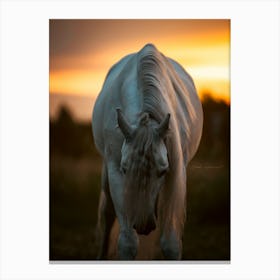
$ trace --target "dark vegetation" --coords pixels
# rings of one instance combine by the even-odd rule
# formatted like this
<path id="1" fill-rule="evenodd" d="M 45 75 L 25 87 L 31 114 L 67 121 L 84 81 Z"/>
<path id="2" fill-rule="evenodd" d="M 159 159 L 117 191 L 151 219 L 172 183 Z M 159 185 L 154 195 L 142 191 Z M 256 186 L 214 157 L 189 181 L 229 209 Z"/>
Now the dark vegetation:
<path id="1" fill-rule="evenodd" d="M 95 260 L 96 250 L 94 243 L 94 231 L 97 219 L 97 212 L 100 184 L 101 165 L 102 161 L 94 146 L 90 123 L 76 123 L 67 108 L 62 108 L 58 119 L 54 122 L 50 122 L 50 260 Z M 230 107 L 225 103 L 213 100 L 208 94 L 203 100 L 204 118 L 204 125 L 203 134 L 199 150 L 188 168 L 187 220 L 185 228 L 183 243 L 183 260 L 230 260 Z"/>

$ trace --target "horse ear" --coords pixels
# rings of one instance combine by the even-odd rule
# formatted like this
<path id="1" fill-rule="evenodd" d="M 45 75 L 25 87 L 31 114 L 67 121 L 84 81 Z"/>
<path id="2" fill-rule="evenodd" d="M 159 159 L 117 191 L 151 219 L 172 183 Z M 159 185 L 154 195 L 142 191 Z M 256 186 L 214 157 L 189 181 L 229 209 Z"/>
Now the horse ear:
<path id="1" fill-rule="evenodd" d="M 157 129 L 158 133 L 160 136 L 161 137 L 163 138 L 166 134 L 166 133 L 168 130 L 169 126 L 170 114 L 168 113 L 164 119 L 159 125 Z"/>
<path id="2" fill-rule="evenodd" d="M 117 117 L 118 125 L 126 139 L 130 139 L 132 135 L 132 129 L 122 112 L 120 108 L 118 108 L 116 109 L 117 113 Z"/>

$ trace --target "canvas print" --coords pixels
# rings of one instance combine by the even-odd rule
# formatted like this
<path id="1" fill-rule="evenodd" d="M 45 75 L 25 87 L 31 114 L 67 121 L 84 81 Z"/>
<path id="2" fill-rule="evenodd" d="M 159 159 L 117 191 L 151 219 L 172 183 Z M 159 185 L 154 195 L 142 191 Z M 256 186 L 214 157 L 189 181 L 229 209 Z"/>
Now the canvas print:
<path id="1" fill-rule="evenodd" d="M 49 260 L 54 261 L 163 261 L 230 261 L 230 19 L 120 20 L 81 20 L 51 19 L 49 23 L 50 65 L 49 69 L 50 127 L 50 167 Z"/>

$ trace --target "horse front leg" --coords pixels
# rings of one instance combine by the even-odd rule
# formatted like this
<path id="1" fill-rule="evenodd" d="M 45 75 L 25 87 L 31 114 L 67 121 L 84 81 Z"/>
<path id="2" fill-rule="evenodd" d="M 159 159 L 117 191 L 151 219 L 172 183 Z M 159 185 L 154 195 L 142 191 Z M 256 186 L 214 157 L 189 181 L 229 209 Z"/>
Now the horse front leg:
<path id="1" fill-rule="evenodd" d="M 163 188 L 163 201 L 169 206 L 164 208 L 163 213 L 161 217 L 161 230 L 160 245 L 165 259 L 172 260 L 180 260 L 182 257 L 182 239 L 184 227 L 185 220 L 186 198 L 186 174 L 185 169 L 181 169 L 170 178 L 167 182 L 164 190 Z"/>
<path id="2" fill-rule="evenodd" d="M 98 252 L 97 259 L 99 260 L 106 259 L 107 255 L 110 234 L 113 223 L 115 219 L 115 212 L 113 204 L 109 190 L 108 178 L 106 165 L 104 163 L 102 171 L 102 185 L 100 197 L 99 202 L 98 216 L 98 220 L 96 236 L 96 242 L 98 246 Z"/>
<path id="3" fill-rule="evenodd" d="M 180 260 L 182 256 L 182 242 L 181 238 L 178 234 L 174 228 L 172 228 L 162 233 L 160 240 L 160 244 L 162 251 L 163 254 L 166 260 Z"/>
<path id="4" fill-rule="evenodd" d="M 118 256 L 120 260 L 134 260 L 137 254 L 138 245 L 139 241 L 138 240 L 138 236 L 134 229 L 122 226 L 120 229 L 120 232 L 118 242 Z"/>
<path id="5" fill-rule="evenodd" d="M 139 242 L 137 233 L 129 224 L 127 220 L 125 211 L 124 210 L 124 193 L 123 176 L 120 172 L 118 165 L 112 161 L 112 162 L 108 163 L 108 174 L 110 190 L 111 195 L 114 206 L 120 227 L 117 250 L 118 250 L 118 258 L 121 260 L 134 260 L 137 254 L 138 246 Z"/>

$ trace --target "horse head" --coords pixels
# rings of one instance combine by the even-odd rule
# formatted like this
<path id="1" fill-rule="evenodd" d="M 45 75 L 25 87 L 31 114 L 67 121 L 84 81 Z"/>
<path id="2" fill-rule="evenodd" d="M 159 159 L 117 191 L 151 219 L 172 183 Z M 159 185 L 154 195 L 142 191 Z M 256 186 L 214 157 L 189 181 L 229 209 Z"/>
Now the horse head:
<path id="1" fill-rule="evenodd" d="M 170 114 L 167 114 L 160 124 L 151 118 L 147 112 L 140 115 L 137 128 L 133 128 L 129 123 L 120 109 L 117 109 L 118 121 L 118 125 L 124 137 L 121 153 L 120 169 L 124 178 L 125 187 L 124 196 L 126 216 L 129 224 L 136 229 L 137 233 L 142 234 L 148 234 L 156 228 L 157 208 L 157 202 L 160 191 L 164 183 L 166 175 L 169 169 L 169 164 L 167 150 L 165 140 L 169 125 Z"/>

